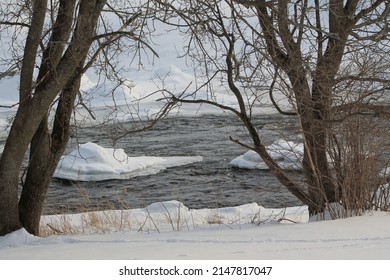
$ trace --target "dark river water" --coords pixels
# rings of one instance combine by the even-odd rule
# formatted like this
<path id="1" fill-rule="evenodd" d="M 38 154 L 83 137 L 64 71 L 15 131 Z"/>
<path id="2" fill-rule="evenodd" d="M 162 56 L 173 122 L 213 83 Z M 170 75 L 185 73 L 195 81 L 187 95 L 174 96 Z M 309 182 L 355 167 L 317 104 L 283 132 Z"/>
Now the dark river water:
<path id="1" fill-rule="evenodd" d="M 229 162 L 236 157 L 248 151 L 229 140 L 229 136 L 245 141 L 250 141 L 243 128 L 235 117 L 217 116 L 209 116 L 197 117 L 174 117 L 163 120 L 155 125 L 154 129 L 139 133 L 130 134 L 118 140 L 112 138 L 119 132 L 112 126 L 78 129 L 70 141 L 68 152 L 75 147 L 78 143 L 93 142 L 107 148 L 115 147 L 124 149 L 129 156 L 202 156 L 204 161 L 184 166 L 169 168 L 155 175 L 143 176 L 125 180 L 109 180 L 101 182 L 72 182 L 54 179 L 48 193 L 44 210 L 44 214 L 67 213 L 99 209 L 140 208 L 159 201 L 178 200 L 184 203 L 188 208 L 212 208 L 232 206 L 255 202 L 265 207 L 281 207 L 302 204 L 281 186 L 268 170 L 241 170 L 230 167 Z M 297 127 L 295 118 L 277 115 L 256 116 L 254 121 L 263 136 L 264 143 L 270 143 L 278 138 L 286 137 L 293 140 L 296 136 Z M 132 124 L 122 124 L 125 129 Z"/>

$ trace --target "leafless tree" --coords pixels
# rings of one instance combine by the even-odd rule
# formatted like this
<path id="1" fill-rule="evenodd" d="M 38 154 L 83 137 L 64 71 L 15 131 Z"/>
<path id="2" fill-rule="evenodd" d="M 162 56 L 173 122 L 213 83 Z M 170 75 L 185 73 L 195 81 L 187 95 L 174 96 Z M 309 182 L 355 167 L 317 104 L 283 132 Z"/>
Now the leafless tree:
<path id="1" fill-rule="evenodd" d="M 93 66 L 108 77 L 121 82 L 119 69 L 117 69 L 112 57 L 119 52 L 127 52 L 129 57 L 135 57 L 141 49 L 150 49 L 152 56 L 156 54 L 147 42 L 146 36 L 147 30 L 145 23 L 148 17 L 154 16 L 149 1 L 131 1 L 79 0 L 63 0 L 57 1 L 38 0 L 34 1 L 1 1 L 1 36 L 9 40 L 9 61 L 3 59 L 2 64 L 8 63 L 7 75 L 12 71 L 20 71 L 20 83 L 18 109 L 11 126 L 0 162 L 0 236 L 23 227 L 33 234 L 39 234 L 39 222 L 45 197 L 54 171 L 64 151 L 70 135 L 70 124 L 75 101 L 79 94 L 81 78 L 87 69 Z M 29 148 L 29 163 L 21 183 L 22 191 L 19 198 L 20 173 L 23 159 Z M 54 111 L 54 118 L 49 117 Z"/>
<path id="2" fill-rule="evenodd" d="M 192 57 L 203 82 L 193 94 L 187 92 L 180 95 L 172 95 L 172 103 L 208 103 L 234 113 L 241 119 L 251 138 L 250 143 L 237 139 L 233 141 L 257 152 L 282 184 L 293 194 L 309 207 L 311 214 L 322 212 L 325 206 L 338 201 L 351 210 L 363 210 L 370 206 L 366 203 L 356 203 L 367 198 L 367 193 L 376 188 L 368 188 L 369 184 L 373 185 L 372 176 L 378 171 L 380 158 L 378 151 L 369 150 L 374 147 L 372 139 L 378 140 L 380 128 L 373 124 L 386 124 L 390 111 L 388 102 L 389 86 L 389 20 L 390 2 L 385 0 L 362 1 L 356 0 L 332 0 L 328 1 L 310 0 L 282 0 L 276 1 L 255 0 L 222 0 L 216 1 L 159 1 L 173 13 L 167 21 L 181 29 L 188 42 L 184 53 Z M 268 154 L 261 133 L 252 122 L 252 113 L 256 110 L 261 112 L 261 101 L 266 93 L 280 114 L 293 114 L 297 116 L 304 145 L 304 154 L 302 162 L 305 181 L 296 181 Z M 235 97 L 238 106 L 227 106 L 212 97 L 216 87 L 223 87 Z M 280 105 L 275 97 L 275 93 L 282 93 L 294 109 L 286 112 Z M 362 172 L 368 163 L 375 167 L 371 172 Z M 382 130 L 381 140 L 388 139 L 388 132 Z M 201 91 L 209 93 L 199 98 Z"/>

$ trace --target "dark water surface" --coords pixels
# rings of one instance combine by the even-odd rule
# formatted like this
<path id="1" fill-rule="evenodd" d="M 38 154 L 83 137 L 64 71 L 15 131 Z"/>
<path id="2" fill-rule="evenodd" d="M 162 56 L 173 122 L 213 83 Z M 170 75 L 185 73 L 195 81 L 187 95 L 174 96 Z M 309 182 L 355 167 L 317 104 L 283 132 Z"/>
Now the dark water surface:
<path id="1" fill-rule="evenodd" d="M 242 126 L 235 117 L 217 116 L 211 116 L 197 117 L 176 117 L 163 120 L 151 130 L 135 134 L 131 134 L 116 141 L 112 140 L 115 133 L 112 126 L 101 128 L 85 128 L 77 130 L 77 137 L 72 138 L 67 152 L 76 147 L 77 143 L 93 142 L 107 148 L 115 147 L 124 149 L 129 156 L 202 156 L 204 161 L 184 166 L 169 168 L 155 175 L 143 176 L 125 180 L 111 180 L 100 182 L 71 182 L 54 179 L 48 193 L 44 210 L 44 214 L 64 213 L 95 209 L 137 208 L 146 206 L 154 202 L 170 200 L 178 200 L 184 203 L 188 208 L 211 208 L 233 206 L 255 202 L 265 207 L 279 207 L 297 205 L 302 204 L 282 187 L 268 170 L 241 170 L 229 167 L 229 162 L 234 158 L 248 151 L 229 140 L 229 136 L 244 141 L 249 141 Z M 264 137 L 263 141 L 269 143 L 283 136 L 294 140 L 297 130 L 295 118 L 276 115 L 256 116 L 255 124 Z"/>

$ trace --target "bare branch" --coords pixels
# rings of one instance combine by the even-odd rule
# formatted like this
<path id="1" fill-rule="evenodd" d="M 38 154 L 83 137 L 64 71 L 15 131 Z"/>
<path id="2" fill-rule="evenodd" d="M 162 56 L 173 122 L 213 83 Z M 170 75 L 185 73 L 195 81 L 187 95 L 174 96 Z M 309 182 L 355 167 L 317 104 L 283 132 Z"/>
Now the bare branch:
<path id="1" fill-rule="evenodd" d="M 5 21 L 0 21 L 0 25 L 18 26 L 25 27 L 25 28 L 29 28 L 32 26 L 29 24 L 21 22 Z"/>
<path id="2" fill-rule="evenodd" d="M 297 114 L 298 113 L 292 112 L 286 112 L 281 109 L 274 98 L 273 94 L 273 90 L 277 79 L 278 73 L 278 68 L 275 68 L 275 71 L 273 79 L 269 89 L 269 96 L 271 101 L 273 105 L 280 114 L 287 115 L 292 115 L 296 116 Z"/>

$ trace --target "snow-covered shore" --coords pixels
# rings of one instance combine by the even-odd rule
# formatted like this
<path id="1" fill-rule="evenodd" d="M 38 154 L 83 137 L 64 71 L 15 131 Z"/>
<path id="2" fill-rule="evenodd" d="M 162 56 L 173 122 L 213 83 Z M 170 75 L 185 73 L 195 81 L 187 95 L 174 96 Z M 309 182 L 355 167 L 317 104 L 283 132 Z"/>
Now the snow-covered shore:
<path id="1" fill-rule="evenodd" d="M 218 209 L 190 210 L 180 203 L 172 201 L 163 203 L 155 203 L 144 209 L 124 210 L 105 212 L 43 217 L 42 224 L 58 230 L 72 229 L 74 234 L 52 235 L 45 237 L 36 237 L 29 234 L 23 229 L 0 238 L 0 259 L 20 260 L 25 259 L 105 259 L 153 259 L 178 260 L 195 259 L 217 260 L 252 259 L 266 259 L 327 260 L 358 259 L 365 260 L 390 259 L 390 214 L 381 212 L 373 212 L 363 216 L 336 220 L 307 222 L 307 213 L 304 208 L 276 209 L 266 209 L 254 204 Z"/>

